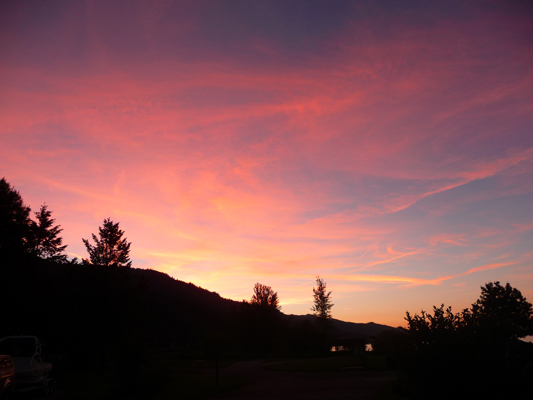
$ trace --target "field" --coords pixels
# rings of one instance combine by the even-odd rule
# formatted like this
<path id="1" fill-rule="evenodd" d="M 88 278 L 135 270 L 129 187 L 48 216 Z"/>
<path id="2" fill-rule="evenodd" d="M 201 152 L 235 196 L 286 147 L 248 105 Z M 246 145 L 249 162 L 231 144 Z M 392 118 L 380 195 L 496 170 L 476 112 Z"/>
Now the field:
<path id="1" fill-rule="evenodd" d="M 279 399 L 300 398 L 311 399 L 315 398 L 385 400 L 403 399 L 394 392 L 392 384 L 396 377 L 395 373 L 387 370 L 384 357 L 369 355 L 364 358 L 347 355 L 336 355 L 331 357 L 237 361 L 220 361 L 217 385 L 215 363 L 211 361 L 175 359 L 159 357 L 151 372 L 145 368 L 146 374 L 144 381 L 136 379 L 122 381 L 122 386 L 116 385 L 120 377 L 96 368 L 81 370 L 62 368 L 59 364 L 57 389 L 52 399 L 69 400 L 131 398 L 148 398 L 156 400 L 177 399 L 260 399 L 275 398 Z M 121 394 L 117 388 L 129 384 L 132 390 Z M 159 373 L 165 376 L 154 378 Z"/>

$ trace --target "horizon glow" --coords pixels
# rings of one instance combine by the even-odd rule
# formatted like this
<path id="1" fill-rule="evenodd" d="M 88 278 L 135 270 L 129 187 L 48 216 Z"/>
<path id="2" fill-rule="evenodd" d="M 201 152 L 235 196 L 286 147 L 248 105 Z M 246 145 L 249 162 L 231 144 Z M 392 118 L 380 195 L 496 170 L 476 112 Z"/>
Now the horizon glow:
<path id="1" fill-rule="evenodd" d="M 533 9 L 527 4 L 502 2 L 429 4 L 421 1 L 405 5 L 392 1 L 344 2 L 150 1 L 69 2 L 3 1 L 0 7 L 0 175 L 18 190 L 34 212 L 45 202 L 57 220 L 70 257 L 87 258 L 81 239 L 90 237 L 107 217 L 120 224 L 131 244 L 133 267 L 155 269 L 238 301 L 251 298 L 255 282 L 271 286 L 279 295 L 283 313 L 309 314 L 316 275 L 324 278 L 333 298 L 333 317 L 347 321 L 404 325 L 405 310 L 416 313 L 444 303 L 458 312 L 478 299 L 481 286 L 490 281 L 508 282 L 533 301 Z"/>

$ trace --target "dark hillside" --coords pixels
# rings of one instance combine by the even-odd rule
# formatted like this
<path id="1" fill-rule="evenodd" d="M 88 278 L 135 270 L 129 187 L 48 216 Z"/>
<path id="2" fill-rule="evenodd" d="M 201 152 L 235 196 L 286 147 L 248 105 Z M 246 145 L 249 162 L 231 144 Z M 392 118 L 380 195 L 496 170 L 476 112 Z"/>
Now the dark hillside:
<path id="1" fill-rule="evenodd" d="M 130 274 L 132 280 L 141 282 L 145 290 L 144 296 L 145 300 L 146 318 L 152 344 L 163 347 L 192 348 L 197 349 L 209 345 L 209 337 L 220 336 L 222 332 L 227 332 L 230 327 L 231 318 L 238 306 L 237 302 L 222 298 L 219 294 L 173 278 L 164 273 L 152 270 L 131 269 Z"/>
<path id="2" fill-rule="evenodd" d="M 209 291 L 190 283 L 186 283 L 182 281 L 175 279 L 164 273 L 150 269 L 146 270 L 132 268 L 130 271 L 131 276 L 137 279 L 144 279 L 151 295 L 165 297 L 170 300 L 193 304 L 197 307 L 205 307 L 212 308 L 220 312 L 227 312 L 238 303 L 234 301 L 222 298 L 218 293 Z"/>
<path id="3" fill-rule="evenodd" d="M 1 282 L 3 297 L 3 316 L 0 326 L 0 336 L 30 334 L 41 336 L 58 351 L 62 353 L 86 351 L 88 356 L 94 353 L 95 348 L 104 349 L 112 347 L 126 336 L 130 339 L 141 340 L 150 346 L 196 346 L 207 331 L 213 327 L 224 330 L 230 310 L 239 304 L 222 298 L 217 294 L 177 280 L 157 271 L 134 269 L 107 269 L 96 266 L 75 264 L 60 264 L 38 259 L 19 259 L 2 266 Z M 79 343 L 84 343 L 83 347 L 76 349 Z"/>
<path id="4" fill-rule="evenodd" d="M 156 348 L 173 348 L 185 354 L 210 354 L 257 355 L 327 351 L 330 330 L 316 324 L 312 316 L 286 316 L 270 304 L 259 302 L 252 304 L 224 299 L 215 293 L 175 279 L 156 271 L 131 268 L 129 253 L 130 246 L 118 224 L 107 218 L 99 229 L 100 240 L 93 234 L 94 245 L 83 238 L 90 259 L 81 262 L 68 260 L 60 234 L 62 230 L 45 206 L 36 215 L 37 220 L 33 220 L 30 207 L 26 206 L 19 192 L 4 179 L 0 179 L 0 284 L 2 299 L 2 317 L 0 321 L 0 337 L 11 335 L 40 335 L 54 354 L 105 364 L 124 355 L 129 357 Z M 380 326 L 365 326 L 334 321 L 334 334 L 341 334 L 359 329 L 372 335 Z"/>
<path id="5" fill-rule="evenodd" d="M 127 342 L 134 342 L 135 346 L 175 348 L 187 352 L 212 352 L 215 344 L 225 353 L 256 355 L 272 353 L 316 351 L 317 346 L 325 348 L 313 316 L 285 315 L 279 312 L 266 312 L 252 305 L 223 298 L 217 293 L 172 278 L 166 274 L 154 270 L 106 268 L 91 265 L 63 264 L 37 259 L 25 259 L 5 268 L 2 279 L 5 313 L 0 329 L 0 335 L 34 334 L 43 337 L 55 352 L 90 357 L 98 351 L 105 360 L 107 353 Z M 333 337 L 352 332 L 371 337 L 391 327 L 372 323 L 362 324 L 333 320 Z"/>
<path id="6" fill-rule="evenodd" d="M 368 323 L 360 323 L 348 322 L 336 319 L 330 319 L 334 330 L 339 333 L 350 334 L 357 334 L 372 337 L 385 330 L 393 330 L 397 328 L 386 325 L 378 324 L 372 322 Z M 300 323 L 304 321 L 315 322 L 317 318 L 314 315 L 309 314 L 305 315 L 286 315 L 291 324 Z"/>

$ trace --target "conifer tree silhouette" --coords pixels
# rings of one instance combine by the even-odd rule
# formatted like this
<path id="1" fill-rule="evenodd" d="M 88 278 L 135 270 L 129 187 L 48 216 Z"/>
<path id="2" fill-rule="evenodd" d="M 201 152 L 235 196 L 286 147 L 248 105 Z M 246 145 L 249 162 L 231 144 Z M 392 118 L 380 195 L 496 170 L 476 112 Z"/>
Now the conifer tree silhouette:
<path id="1" fill-rule="evenodd" d="M 129 257 L 131 242 L 127 242 L 126 238 L 123 239 L 124 231 L 119 228 L 119 223 L 113 223 L 109 218 L 105 219 L 102 227 L 99 227 L 99 239 L 95 234 L 91 234 L 95 245 L 91 245 L 87 239 L 82 239 L 90 256 L 89 260 L 83 259 L 84 264 L 100 265 L 107 267 L 121 267 L 130 268 L 132 263 Z"/>
<path id="2" fill-rule="evenodd" d="M 51 218 L 52 212 L 47 209 L 47 204 L 41 206 L 40 212 L 35 212 L 35 214 L 37 221 L 34 225 L 35 241 L 34 245 L 36 254 L 42 258 L 57 262 L 67 262 L 67 256 L 63 253 L 67 245 L 63 245 L 63 239 L 58 235 L 64 230 L 60 228 L 60 225 L 54 225 L 55 219 Z"/>
<path id="3" fill-rule="evenodd" d="M 317 288 L 313 288 L 313 300 L 314 304 L 311 310 L 313 311 L 314 315 L 320 318 L 327 319 L 331 318 L 331 309 L 334 305 L 331 300 L 330 296 L 332 292 L 326 293 L 326 282 L 321 278 L 317 276 L 316 280 Z"/>
<path id="4" fill-rule="evenodd" d="M 7 182 L 5 178 L 0 179 L 0 254 L 8 255 L 31 253 L 33 248 L 32 227 L 32 221 L 30 217 L 31 208 L 25 205 L 19 192 Z"/>

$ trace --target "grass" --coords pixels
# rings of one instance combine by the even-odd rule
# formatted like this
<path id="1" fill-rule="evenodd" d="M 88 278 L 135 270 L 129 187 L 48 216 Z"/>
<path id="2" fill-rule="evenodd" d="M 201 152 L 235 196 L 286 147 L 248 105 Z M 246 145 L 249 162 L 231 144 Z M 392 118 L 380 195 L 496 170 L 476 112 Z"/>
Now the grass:
<path id="1" fill-rule="evenodd" d="M 161 400 L 181 398 L 179 399 L 203 399 L 226 393 L 239 387 L 244 386 L 249 382 L 245 378 L 237 376 L 231 376 L 223 375 L 219 376 L 219 384 L 216 386 L 214 371 L 209 371 L 210 373 L 179 375 L 173 378 L 168 386 L 157 396 L 150 396 L 150 398 Z"/>
<path id="2" fill-rule="evenodd" d="M 380 391 L 377 400 L 409 400 L 412 398 L 406 394 L 401 394 L 402 390 L 400 390 L 398 380 L 396 380 L 389 382 L 385 383 L 380 389 Z"/>
<path id="3" fill-rule="evenodd" d="M 267 368 L 275 371 L 292 372 L 332 372 L 350 370 L 350 369 L 364 371 L 372 370 L 373 371 L 387 370 L 387 364 L 384 356 L 370 354 L 366 354 L 364 361 L 361 356 L 343 355 L 338 355 L 331 357 L 292 360 L 269 365 Z M 411 400 L 405 395 L 401 394 L 401 389 L 399 391 L 398 380 L 385 383 L 381 388 L 377 400 Z"/>
<path id="4" fill-rule="evenodd" d="M 271 370 L 293 372 L 332 372 L 353 369 L 360 369 L 383 370 L 387 368 L 384 356 L 370 355 L 365 355 L 364 361 L 362 356 L 344 355 L 336 355 L 332 357 L 328 357 L 296 360 L 278 363 L 266 367 Z"/>
<path id="5" fill-rule="evenodd" d="M 58 377 L 57 390 L 65 389 L 66 393 L 61 396 L 61 400 L 76 400 L 130 398 L 162 400 L 178 399 L 189 400 L 204 399 L 223 394 L 249 383 L 244 377 L 220 374 L 217 386 L 214 366 L 209 363 L 180 361 L 176 360 L 165 384 L 161 387 L 150 392 L 143 396 L 136 393 L 120 396 L 115 387 L 111 382 L 108 374 L 101 372 L 97 368 L 86 371 L 74 371 L 64 370 Z"/>
<path id="6" fill-rule="evenodd" d="M 110 385 L 105 380 L 104 376 L 95 372 L 66 371 L 57 375 L 57 381 L 56 390 L 66 390 L 66 393 L 60 397 L 65 400 L 77 399 L 81 400 L 98 399 L 104 399 L 110 390 Z"/>
<path id="7" fill-rule="evenodd" d="M 241 376 L 224 374 L 222 367 L 232 363 L 228 361 L 220 361 L 219 385 L 216 384 L 215 368 L 213 362 L 180 358 L 173 356 L 167 358 L 158 356 L 153 363 L 154 368 L 141 376 L 147 379 L 143 382 L 149 385 L 153 383 L 150 376 L 158 376 L 158 371 L 166 371 L 167 380 L 160 384 L 158 389 L 148 391 L 144 397 L 139 395 L 135 396 L 129 395 L 122 396 L 122 398 L 147 398 L 157 400 L 181 399 L 186 400 L 198 400 L 210 398 L 226 393 L 248 384 L 247 379 Z M 57 390 L 63 389 L 67 392 L 60 397 L 64 400 L 115 399 L 120 397 L 110 373 L 96 367 L 80 371 L 74 370 L 64 367 L 58 369 L 58 381 Z M 383 370 L 387 368 L 384 356 L 368 354 L 364 357 L 341 354 L 336 354 L 318 358 L 304 358 L 280 361 L 266 365 L 267 369 L 289 372 L 330 372 L 352 370 Z M 398 395 L 393 384 L 383 387 L 379 400 L 405 400 L 406 398 Z M 131 386 L 137 386 L 137 382 L 133 380 Z"/>

